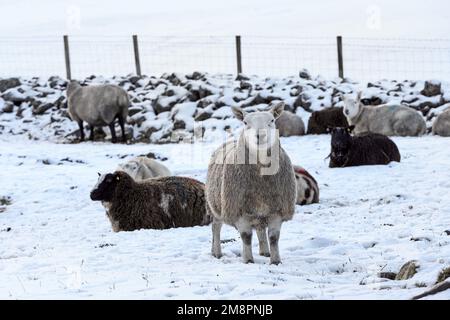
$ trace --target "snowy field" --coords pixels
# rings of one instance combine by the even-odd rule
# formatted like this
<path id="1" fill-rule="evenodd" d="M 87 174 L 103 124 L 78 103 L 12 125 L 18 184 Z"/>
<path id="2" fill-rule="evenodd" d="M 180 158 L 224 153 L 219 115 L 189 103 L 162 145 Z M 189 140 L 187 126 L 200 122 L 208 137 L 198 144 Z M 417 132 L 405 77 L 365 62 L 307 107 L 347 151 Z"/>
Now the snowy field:
<path id="1" fill-rule="evenodd" d="M 445 231 L 450 229 L 450 173 L 448 166 L 450 155 L 450 139 L 431 136 L 416 138 L 394 138 L 402 154 L 402 162 L 383 166 L 370 166 L 336 169 L 329 169 L 324 159 L 329 153 L 329 135 L 285 138 L 281 142 L 294 163 L 304 165 L 317 179 L 321 189 L 320 204 L 298 207 L 293 220 L 283 225 L 280 243 L 282 264 L 278 266 L 269 265 L 269 259 L 255 255 L 255 263 L 246 265 L 240 259 L 241 243 L 238 233 L 230 227 L 224 227 L 222 238 L 231 240 L 223 245 L 224 257 L 218 261 L 210 255 L 211 237 L 210 227 L 202 227 L 113 233 L 101 205 L 90 200 L 89 193 L 97 178 L 97 172 L 112 171 L 118 163 L 131 156 L 152 152 L 169 158 L 165 163 L 176 175 L 189 176 L 204 181 L 210 154 L 220 142 L 155 145 L 114 145 L 106 143 L 60 144 L 29 141 L 3 136 L 0 141 L 0 196 L 10 196 L 12 201 L 0 215 L 0 298 L 18 299 L 47 298 L 77 299 L 124 298 L 151 299 L 160 298 L 185 299 L 408 299 L 433 285 L 440 270 L 450 265 L 450 237 Z M 381 279 L 376 275 L 381 271 L 398 271 L 405 262 L 415 259 L 421 267 L 411 280 L 399 281 Z M 432 298 L 450 299 L 448 291 Z"/>

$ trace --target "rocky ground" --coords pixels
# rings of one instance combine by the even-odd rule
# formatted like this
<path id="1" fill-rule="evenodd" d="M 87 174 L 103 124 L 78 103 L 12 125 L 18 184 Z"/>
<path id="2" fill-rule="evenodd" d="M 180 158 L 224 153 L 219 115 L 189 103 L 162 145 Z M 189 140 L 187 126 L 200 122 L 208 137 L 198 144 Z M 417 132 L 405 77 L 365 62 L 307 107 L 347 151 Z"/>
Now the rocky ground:
<path id="1" fill-rule="evenodd" d="M 406 105 L 421 112 L 430 128 L 433 118 L 450 105 L 450 88 L 448 84 L 437 81 L 407 81 L 383 80 L 373 83 L 361 84 L 348 79 L 339 79 L 327 80 L 320 77 L 312 77 L 306 70 L 302 70 L 299 75 L 285 78 L 266 78 L 242 75 L 237 76 L 222 74 L 213 75 L 196 72 L 187 75 L 170 73 L 164 74 L 160 77 L 146 76 L 138 77 L 133 75 L 121 77 L 105 78 L 98 76 L 91 76 L 80 81 L 84 85 L 108 83 L 118 84 L 128 92 L 131 102 L 128 121 L 127 132 L 130 143 L 147 142 L 158 143 L 173 142 L 186 137 L 199 136 L 206 138 L 238 128 L 241 124 L 233 117 L 230 106 L 235 105 L 248 109 L 263 108 L 276 101 L 285 101 L 287 109 L 299 115 L 306 122 L 311 112 L 325 108 L 342 105 L 342 95 L 363 89 L 363 103 L 373 105 L 389 103 Z M 0 135 L 23 135 L 33 140 L 47 140 L 57 142 L 72 142 L 78 139 L 78 127 L 68 116 L 66 98 L 67 80 L 56 76 L 48 79 L 38 78 L 25 79 L 21 78 L 0 79 Z M 109 131 L 98 130 L 97 139 L 109 139 Z"/>

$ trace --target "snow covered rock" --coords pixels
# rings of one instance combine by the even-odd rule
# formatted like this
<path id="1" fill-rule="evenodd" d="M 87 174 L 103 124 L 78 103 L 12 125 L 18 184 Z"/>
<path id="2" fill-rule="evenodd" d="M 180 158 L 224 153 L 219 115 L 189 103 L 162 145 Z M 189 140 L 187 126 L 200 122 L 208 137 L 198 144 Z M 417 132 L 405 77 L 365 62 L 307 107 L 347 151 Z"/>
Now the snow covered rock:
<path id="1" fill-rule="evenodd" d="M 11 78 L 7 79 L 0 79 L 0 92 L 3 92 L 9 89 L 17 87 L 21 85 L 21 83 L 19 79 L 17 78 Z"/>

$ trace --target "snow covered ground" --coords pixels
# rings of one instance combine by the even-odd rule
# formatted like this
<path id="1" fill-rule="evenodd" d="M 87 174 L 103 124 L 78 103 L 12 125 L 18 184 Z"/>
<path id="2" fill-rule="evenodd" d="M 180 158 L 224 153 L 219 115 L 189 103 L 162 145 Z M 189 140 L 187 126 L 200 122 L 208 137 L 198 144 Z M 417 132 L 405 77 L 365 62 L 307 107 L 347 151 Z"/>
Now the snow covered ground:
<path id="1" fill-rule="evenodd" d="M 402 162 L 383 166 L 368 166 L 338 169 L 329 169 L 324 159 L 329 153 L 329 135 L 283 138 L 282 144 L 294 162 L 307 168 L 318 180 L 321 190 L 320 204 L 298 207 L 293 220 L 283 225 L 280 246 L 283 264 L 276 266 L 268 265 L 268 259 L 255 255 L 255 264 L 244 265 L 240 260 L 241 243 L 238 233 L 230 227 L 223 227 L 223 238 L 232 240 L 223 245 L 224 257 L 218 260 L 210 256 L 211 232 L 209 227 L 202 227 L 113 233 L 101 205 L 89 200 L 89 191 L 96 182 L 98 172 L 112 171 L 120 161 L 132 156 L 152 152 L 169 157 L 165 164 L 177 175 L 189 176 L 204 181 L 210 154 L 220 142 L 155 145 L 151 144 L 115 145 L 104 143 L 60 144 L 26 141 L 21 138 L 2 136 L 0 142 L 0 197 L 10 195 L 12 202 L 0 216 L 0 297 L 13 299 L 46 298 L 103 298 L 244 299 L 407 299 L 422 292 L 434 283 L 440 270 L 450 265 L 450 236 L 444 232 L 450 229 L 450 173 L 448 166 L 450 155 L 450 139 L 433 136 L 417 138 L 394 138 L 402 154 Z M 404 281 L 381 280 L 376 274 L 381 271 L 398 271 L 405 262 L 415 259 L 421 267 L 412 279 Z M 450 299 L 448 291 L 432 298 Z"/>

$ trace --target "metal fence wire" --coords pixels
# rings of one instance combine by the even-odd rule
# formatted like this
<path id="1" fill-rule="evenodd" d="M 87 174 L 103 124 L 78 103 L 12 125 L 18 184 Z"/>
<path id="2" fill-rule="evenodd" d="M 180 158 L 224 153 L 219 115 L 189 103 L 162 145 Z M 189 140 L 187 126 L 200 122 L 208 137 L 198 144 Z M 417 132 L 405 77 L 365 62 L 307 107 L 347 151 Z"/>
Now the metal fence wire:
<path id="1" fill-rule="evenodd" d="M 326 78 L 334 78 L 339 76 L 339 66 L 344 76 L 359 81 L 373 81 L 383 79 L 409 80 L 426 79 L 450 80 L 450 39 L 418 39 L 342 38 L 342 58 L 340 66 L 338 60 L 337 37 L 255 37 L 247 36 L 237 37 L 174 37 L 134 36 L 135 43 L 131 37 L 90 37 L 68 36 L 66 51 L 62 37 L 0 37 L 0 77 L 20 76 L 25 77 L 58 75 L 79 79 L 93 74 L 105 76 L 123 75 L 134 73 L 157 75 L 167 72 L 189 73 L 195 71 L 218 73 L 237 74 L 239 63 L 244 74 L 264 76 L 291 76 L 296 74 L 302 69 L 308 69 L 312 75 L 320 75 Z M 70 73 L 67 69 L 67 57 L 70 57 Z"/>

